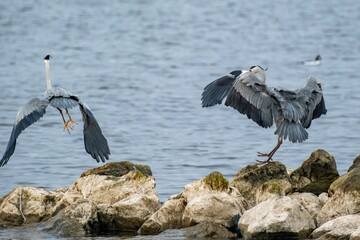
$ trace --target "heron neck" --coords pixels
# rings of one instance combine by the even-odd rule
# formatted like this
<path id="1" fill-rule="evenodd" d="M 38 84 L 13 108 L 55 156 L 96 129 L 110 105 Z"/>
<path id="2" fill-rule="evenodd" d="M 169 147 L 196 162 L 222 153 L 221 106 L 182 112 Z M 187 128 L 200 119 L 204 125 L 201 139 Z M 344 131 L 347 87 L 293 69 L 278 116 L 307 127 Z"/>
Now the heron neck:
<path id="1" fill-rule="evenodd" d="M 50 68 L 49 61 L 47 60 L 45 60 L 45 65 L 46 75 L 46 79 L 47 89 L 51 89 L 52 87 L 50 75 Z"/>
<path id="2" fill-rule="evenodd" d="M 265 84 L 266 79 L 265 72 L 261 70 L 262 71 L 258 71 L 258 72 L 260 76 L 260 80 L 264 82 Z"/>

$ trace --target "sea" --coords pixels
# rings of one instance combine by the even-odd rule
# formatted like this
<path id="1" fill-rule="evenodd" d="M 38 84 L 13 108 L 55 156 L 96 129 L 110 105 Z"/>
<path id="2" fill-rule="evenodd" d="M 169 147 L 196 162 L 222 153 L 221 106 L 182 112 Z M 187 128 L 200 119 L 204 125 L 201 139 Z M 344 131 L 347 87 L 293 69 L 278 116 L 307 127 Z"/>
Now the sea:
<path id="1" fill-rule="evenodd" d="M 181 192 L 185 185 L 202 178 L 214 171 L 221 172 L 230 182 L 238 170 L 258 160 L 257 152 L 269 152 L 276 144 L 275 127 L 264 129 L 232 108 L 222 105 L 206 108 L 201 107 L 201 93 L 207 84 L 232 71 L 258 65 L 266 69 L 267 85 L 293 90 L 302 87 L 311 74 L 322 83 L 327 114 L 313 121 L 308 131 L 309 139 L 301 144 L 285 141 L 273 158 L 291 169 L 297 169 L 316 149 L 324 149 L 334 157 L 340 174 L 344 174 L 360 152 L 360 1 L 347 0 L 311 1 L 260 0 L 250 1 L 225 0 L 221 1 L 116 0 L 105 1 L 83 0 L 76 1 L 14 0 L 0 2 L 0 158 L 5 151 L 18 109 L 31 99 L 42 94 L 46 88 L 43 59 L 47 53 L 51 55 L 51 78 L 53 84 L 79 96 L 90 108 L 108 141 L 111 152 L 109 162 L 126 161 L 149 165 L 156 180 L 156 189 L 162 203 L 172 195 Z M 15 152 L 6 165 L 0 169 L 0 196 L 4 196 L 17 186 L 33 186 L 49 190 L 69 186 L 86 170 L 101 166 L 84 149 L 82 117 L 78 109 L 71 109 L 70 114 L 77 123 L 70 134 L 63 130 L 62 118 L 56 109 L 48 107 L 45 116 L 22 132 L 18 138 Z M 21 238 L 28 235 L 26 231 L 0 230 L 0 238 Z M 315 58 L 318 53 L 323 58 L 320 65 L 302 65 L 301 61 Z M 39 238 L 57 237 L 39 235 Z M 178 239 L 169 235 L 168 239 Z"/>

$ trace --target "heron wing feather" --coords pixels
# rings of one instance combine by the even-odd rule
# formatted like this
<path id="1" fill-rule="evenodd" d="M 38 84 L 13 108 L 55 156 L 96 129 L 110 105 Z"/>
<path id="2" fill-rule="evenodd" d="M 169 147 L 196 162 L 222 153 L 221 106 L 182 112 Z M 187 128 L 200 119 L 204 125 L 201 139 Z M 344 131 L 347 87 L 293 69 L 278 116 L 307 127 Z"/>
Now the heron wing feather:
<path id="1" fill-rule="evenodd" d="M 258 125 L 266 128 L 272 126 L 273 122 L 273 115 L 272 110 L 275 103 L 275 99 L 271 95 L 268 88 L 265 83 L 260 80 L 253 74 L 249 72 L 245 72 L 237 78 L 233 85 L 233 87 L 228 96 L 225 103 L 226 106 L 230 106 L 237 110 L 241 113 L 246 115 L 250 119 L 256 122 Z"/>
<path id="2" fill-rule="evenodd" d="M 105 159 L 109 159 L 110 151 L 106 138 L 103 135 L 101 129 L 94 116 L 90 110 L 86 105 L 86 104 L 80 101 L 79 103 L 81 112 L 83 117 L 84 127 L 84 141 L 86 152 L 90 154 L 98 162 L 105 162 Z"/>
<path id="3" fill-rule="evenodd" d="M 233 83 L 235 80 L 235 76 L 231 75 L 226 75 L 212 82 L 205 87 L 202 96 L 201 101 L 202 99 L 202 107 L 210 107 L 219 104 L 221 104 L 223 100 L 228 94 L 232 87 Z"/>
<path id="4" fill-rule="evenodd" d="M 33 98 L 27 103 L 21 107 L 17 114 L 16 118 L 8 144 L 4 154 L 0 162 L 0 166 L 4 166 L 8 161 L 14 152 L 16 145 L 16 141 L 21 132 L 28 127 L 40 119 L 44 115 L 46 111 L 46 107 L 48 106 L 49 102 L 46 100 L 38 98 Z"/>

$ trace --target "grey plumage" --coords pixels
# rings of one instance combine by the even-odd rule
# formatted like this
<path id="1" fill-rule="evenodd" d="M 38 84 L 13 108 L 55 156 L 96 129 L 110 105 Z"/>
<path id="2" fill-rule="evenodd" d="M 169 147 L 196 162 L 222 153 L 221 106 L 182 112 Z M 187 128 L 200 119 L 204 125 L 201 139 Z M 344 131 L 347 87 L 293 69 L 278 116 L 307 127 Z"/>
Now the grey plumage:
<path id="1" fill-rule="evenodd" d="M 72 127 L 67 126 L 71 118 L 67 111 L 69 109 L 79 106 L 81 112 L 83 117 L 83 121 L 84 143 L 87 154 L 88 152 L 98 163 L 100 160 L 104 163 L 106 159 L 109 159 L 110 152 L 106 138 L 104 137 L 100 128 L 94 116 L 87 105 L 77 96 L 72 94 L 61 88 L 53 88 L 51 85 L 48 61 L 51 59 L 49 55 L 44 58 L 46 69 L 47 90 L 40 96 L 31 100 L 23 106 L 20 109 L 17 114 L 6 150 L 0 162 L 0 167 L 5 165 L 9 160 L 15 150 L 16 144 L 16 140 L 22 131 L 37 121 L 45 114 L 47 106 L 49 105 L 59 110 L 64 120 L 64 127 L 69 131 Z M 65 109 L 70 119 L 66 122 L 62 113 L 61 109 Z"/>
<path id="2" fill-rule="evenodd" d="M 304 141 L 309 137 L 306 128 L 310 127 L 312 120 L 318 118 L 327 112 L 322 92 L 321 84 L 312 76 L 309 77 L 304 87 L 293 91 L 277 88 L 271 88 L 266 85 L 265 80 L 265 72 L 260 66 L 254 66 L 248 71 L 244 71 L 232 81 L 227 81 L 226 88 L 220 85 L 223 81 L 224 77 L 217 79 L 204 88 L 202 95 L 202 106 L 207 107 L 222 103 L 225 98 L 225 105 L 234 108 L 254 121 L 260 126 L 266 128 L 271 127 L 275 121 L 277 128 L 274 133 L 279 136 L 279 147 L 283 139 L 287 139 L 292 142 L 300 142 Z M 271 154 L 261 154 L 261 156 L 267 156 Z M 273 152 L 267 161 L 269 161 L 274 153 Z M 258 72 L 260 78 L 256 77 Z"/>

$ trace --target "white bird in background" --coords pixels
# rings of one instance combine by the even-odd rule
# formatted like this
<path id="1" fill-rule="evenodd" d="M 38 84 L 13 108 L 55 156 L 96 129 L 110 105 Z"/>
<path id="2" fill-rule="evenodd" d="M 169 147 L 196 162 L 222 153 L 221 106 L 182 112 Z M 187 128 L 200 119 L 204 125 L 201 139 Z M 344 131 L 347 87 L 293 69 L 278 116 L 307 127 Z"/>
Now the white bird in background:
<path id="1" fill-rule="evenodd" d="M 322 60 L 321 56 L 319 54 L 314 58 L 316 59 L 311 60 L 307 60 L 299 62 L 301 64 L 311 66 L 319 65 L 321 64 L 321 60 Z"/>
<path id="2" fill-rule="evenodd" d="M 202 96 L 202 107 L 210 107 L 222 103 L 225 98 L 225 106 L 230 106 L 254 121 L 260 126 L 266 128 L 271 127 L 275 121 L 277 128 L 274 133 L 279 136 L 277 144 L 270 153 L 258 153 L 258 157 L 267 157 L 267 161 L 257 161 L 263 163 L 271 161 L 273 156 L 282 144 L 283 140 L 288 138 L 292 143 L 305 141 L 308 137 L 308 132 L 305 130 L 310 127 L 312 120 L 318 118 L 327 112 L 322 92 L 321 84 L 312 76 L 309 77 L 304 87 L 293 91 L 277 88 L 271 88 L 267 86 L 265 82 L 266 78 L 264 69 L 259 66 L 252 66 L 249 71 L 243 70 L 237 70 L 212 82 L 205 87 Z"/>
<path id="3" fill-rule="evenodd" d="M 43 116 L 48 105 L 49 105 L 59 110 L 64 124 L 64 130 L 66 130 L 70 133 L 76 122 L 72 119 L 67 109 L 70 109 L 79 106 L 83 119 L 83 125 L 84 141 L 86 152 L 90 154 L 98 162 L 105 162 L 105 159 L 109 159 L 110 152 L 106 138 L 104 137 L 100 128 L 94 116 L 87 105 L 77 96 L 72 94 L 61 88 L 53 88 L 51 83 L 50 74 L 50 67 L 49 63 L 50 59 L 50 55 L 47 55 L 44 59 L 46 74 L 46 79 L 47 89 L 44 94 L 31 100 L 23 106 L 18 111 L 11 135 L 5 152 L 0 162 L 0 167 L 5 165 L 9 160 L 15 150 L 16 144 L 16 140 L 22 131 L 37 121 Z M 65 120 L 62 109 L 64 109 L 67 116 L 69 120 Z"/>

